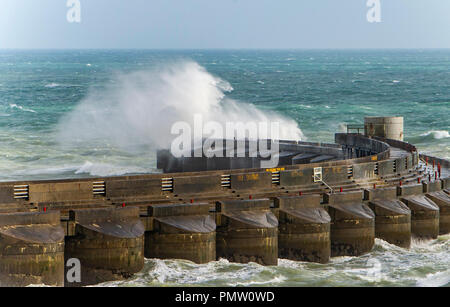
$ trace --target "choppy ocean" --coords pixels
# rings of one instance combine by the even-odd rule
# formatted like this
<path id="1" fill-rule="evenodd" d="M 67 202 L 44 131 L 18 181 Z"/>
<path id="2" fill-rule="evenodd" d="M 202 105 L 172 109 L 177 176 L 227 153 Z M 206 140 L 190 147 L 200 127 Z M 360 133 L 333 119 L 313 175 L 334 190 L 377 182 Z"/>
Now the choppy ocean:
<path id="1" fill-rule="evenodd" d="M 422 152 L 450 159 L 450 50 L 426 50 L 226 51 L 149 51 L 143 50 L 27 51 L 1 50 L 0 55 L 0 181 L 118 175 L 156 172 L 155 148 L 167 145 L 170 135 L 170 128 L 175 121 L 192 122 L 194 114 L 202 114 L 205 121 L 277 121 L 282 125 L 282 137 L 315 141 L 333 142 L 334 133 L 344 131 L 346 123 L 362 123 L 365 116 L 405 116 L 405 139 L 418 146 Z M 355 258 L 335 258 L 329 266 L 280 260 L 279 267 L 262 267 L 255 264 L 241 265 L 221 261 L 204 265 L 196 265 L 182 261 L 147 260 L 146 270 L 129 281 L 106 284 L 116 286 L 178 285 L 283 286 L 337 285 L 374 286 L 450 286 L 449 240 L 448 235 L 435 241 L 415 242 L 412 250 L 404 250 L 378 240 L 373 252 L 367 256 Z"/>

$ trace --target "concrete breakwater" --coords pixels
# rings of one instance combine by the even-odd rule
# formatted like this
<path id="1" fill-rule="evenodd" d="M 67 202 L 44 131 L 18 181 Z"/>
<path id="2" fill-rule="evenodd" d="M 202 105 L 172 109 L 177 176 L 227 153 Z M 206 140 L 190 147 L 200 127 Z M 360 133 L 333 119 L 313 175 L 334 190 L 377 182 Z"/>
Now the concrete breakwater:
<path id="1" fill-rule="evenodd" d="M 21 286 L 31 284 L 46 284 L 56 286 L 81 286 L 129 277 L 143 268 L 144 258 L 185 259 L 198 263 L 203 263 L 222 258 L 241 263 L 256 262 L 266 265 L 276 265 L 279 258 L 325 263 L 333 256 L 356 256 L 369 252 L 372 248 L 376 237 L 406 248 L 410 245 L 411 236 L 433 238 L 448 231 L 449 197 L 450 179 L 433 174 L 420 160 L 415 147 L 402 141 L 366 137 L 358 134 L 336 134 L 336 145 L 280 141 L 280 155 L 285 152 L 279 166 L 273 169 L 253 168 L 255 160 L 234 162 L 245 168 L 209 169 L 208 165 L 215 165 L 203 157 L 189 162 L 193 168 L 188 172 L 77 180 L 1 183 L 0 189 L 0 283 L 5 286 Z M 81 266 L 81 282 L 70 282 L 64 272 L 70 259 L 79 259 Z M 322 155 L 331 147 L 333 153 L 327 161 L 315 162 L 312 154 Z M 171 161 L 166 156 L 160 163 L 188 164 L 185 160 Z"/>

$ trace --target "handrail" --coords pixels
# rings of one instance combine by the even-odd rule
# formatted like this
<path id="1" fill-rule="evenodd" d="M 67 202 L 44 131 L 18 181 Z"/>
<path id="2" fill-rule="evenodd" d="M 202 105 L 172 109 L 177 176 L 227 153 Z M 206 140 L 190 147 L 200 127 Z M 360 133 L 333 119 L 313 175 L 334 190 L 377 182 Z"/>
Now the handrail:
<path id="1" fill-rule="evenodd" d="M 320 182 L 324 184 L 324 185 L 330 189 L 332 195 L 333 193 L 334 195 L 334 189 L 324 181 L 323 180 L 323 179 L 318 176 L 314 175 L 313 174 L 314 179 L 318 179 L 318 182 Z"/>

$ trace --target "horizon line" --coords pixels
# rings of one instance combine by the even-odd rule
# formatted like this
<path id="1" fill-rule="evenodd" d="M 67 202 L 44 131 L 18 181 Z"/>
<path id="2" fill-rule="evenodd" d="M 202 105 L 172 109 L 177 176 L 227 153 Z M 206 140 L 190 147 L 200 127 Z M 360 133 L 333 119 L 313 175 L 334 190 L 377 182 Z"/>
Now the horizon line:
<path id="1" fill-rule="evenodd" d="M 366 47 L 358 47 L 342 48 L 338 47 L 332 48 L 136 48 L 132 47 L 106 48 L 58 48 L 47 47 L 43 48 L 0 48 L 0 51 L 70 51 L 95 50 L 130 50 L 153 51 L 224 51 L 300 51 L 323 50 L 450 50 L 450 47 L 438 47 L 440 48 L 428 47 L 413 48 L 409 47 L 382 47 L 378 48 Z"/>

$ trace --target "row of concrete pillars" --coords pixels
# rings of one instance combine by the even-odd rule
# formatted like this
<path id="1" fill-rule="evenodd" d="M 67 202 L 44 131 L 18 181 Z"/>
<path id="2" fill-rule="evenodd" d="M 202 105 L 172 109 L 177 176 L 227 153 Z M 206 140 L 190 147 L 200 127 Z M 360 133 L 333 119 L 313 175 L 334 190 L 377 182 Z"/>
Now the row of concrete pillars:
<path id="1" fill-rule="evenodd" d="M 450 232 L 450 196 L 441 190 L 440 181 L 426 184 L 427 194 L 423 195 L 425 184 L 409 185 L 398 187 L 332 194 L 318 195 L 290 196 L 267 199 L 218 201 L 213 209 L 210 204 L 179 204 L 149 205 L 146 214 L 136 207 L 91 209 L 71 211 L 66 231 L 61 227 L 59 212 L 19 213 L 0 215 L 0 281 L 2 286 L 21 286 L 31 284 L 43 284 L 57 286 L 79 286 L 126 278 L 140 271 L 144 264 L 144 258 L 185 259 L 198 263 L 206 263 L 221 258 L 240 263 L 254 262 L 266 265 L 277 265 L 278 258 L 324 263 L 334 256 L 359 256 L 372 250 L 375 237 L 406 248 L 410 246 L 412 236 L 431 238 Z M 68 270 L 65 266 L 69 259 L 79 259 L 81 266 L 81 282 L 70 282 L 66 279 Z"/>

